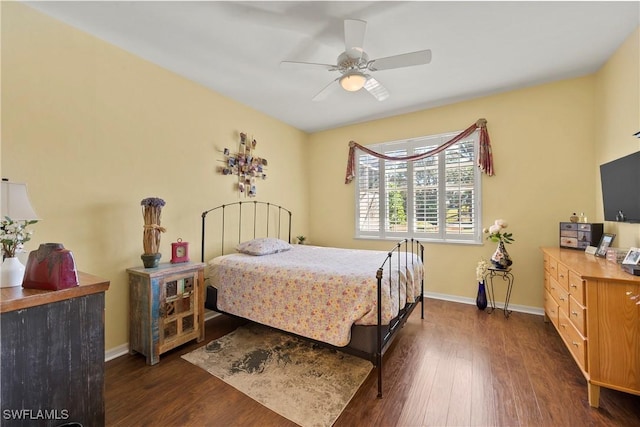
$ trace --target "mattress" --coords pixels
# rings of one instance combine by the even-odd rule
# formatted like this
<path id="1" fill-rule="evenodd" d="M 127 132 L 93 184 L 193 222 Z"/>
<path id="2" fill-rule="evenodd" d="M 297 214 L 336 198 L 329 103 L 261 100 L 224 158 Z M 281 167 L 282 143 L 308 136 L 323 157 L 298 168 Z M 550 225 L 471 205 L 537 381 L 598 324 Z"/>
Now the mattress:
<path id="1" fill-rule="evenodd" d="M 377 284 L 376 273 L 389 253 L 384 251 L 357 250 L 300 245 L 296 245 L 290 250 L 268 255 L 258 256 L 236 253 L 215 258 L 208 263 L 209 284 L 217 289 L 217 305 L 220 310 L 299 335 L 339 347 L 349 344 L 352 325 L 377 325 Z M 419 256 L 403 252 L 385 265 L 382 283 L 382 323 L 387 324 L 402 310 L 407 302 L 415 302 L 421 293 L 423 266 Z"/>

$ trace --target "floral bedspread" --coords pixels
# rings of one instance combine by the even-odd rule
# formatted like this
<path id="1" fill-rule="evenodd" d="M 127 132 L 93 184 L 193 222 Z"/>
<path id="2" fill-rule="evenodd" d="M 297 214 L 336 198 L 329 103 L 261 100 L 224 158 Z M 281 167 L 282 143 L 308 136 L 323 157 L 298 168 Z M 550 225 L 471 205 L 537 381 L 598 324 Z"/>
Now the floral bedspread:
<path id="1" fill-rule="evenodd" d="M 377 285 L 376 272 L 387 256 L 388 252 L 331 248 L 302 245 L 295 245 L 293 250 L 262 256 L 253 256 L 239 253 L 217 257 L 209 262 L 209 283 L 218 289 L 218 307 L 223 311 L 296 334 L 337 346 L 344 346 L 349 343 L 352 324 L 367 325 L 377 325 Z M 407 295 L 413 302 L 420 295 L 423 270 L 423 264 L 416 255 L 405 262 L 404 252 L 399 264 L 394 254 L 390 281 L 388 263 L 384 267 L 383 288 L 383 324 L 387 324 L 405 304 Z"/>

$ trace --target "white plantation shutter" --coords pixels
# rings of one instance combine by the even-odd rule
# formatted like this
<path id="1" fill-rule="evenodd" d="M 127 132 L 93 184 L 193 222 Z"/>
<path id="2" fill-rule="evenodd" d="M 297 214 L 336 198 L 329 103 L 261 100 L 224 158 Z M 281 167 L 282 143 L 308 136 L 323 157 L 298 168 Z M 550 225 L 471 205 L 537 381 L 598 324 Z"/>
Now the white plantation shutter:
<path id="1" fill-rule="evenodd" d="M 407 232 L 407 218 L 406 205 L 408 186 L 407 161 L 384 161 L 385 194 L 386 208 L 383 213 L 385 220 L 385 231 L 388 233 Z M 405 148 L 400 150 L 388 150 L 384 152 L 387 155 L 396 157 L 408 155 Z"/>
<path id="2" fill-rule="evenodd" d="M 476 133 L 438 154 L 415 162 L 397 161 L 385 161 L 366 154 L 358 155 L 356 174 L 357 197 L 356 208 L 356 237 L 371 238 L 394 238 L 411 237 L 427 240 L 454 242 L 481 242 L 480 193 L 480 171 L 475 167 L 479 141 Z M 394 157 L 424 153 L 433 150 L 456 134 L 446 134 L 380 144 L 370 148 Z"/>
<path id="3" fill-rule="evenodd" d="M 360 155 L 358 158 L 357 183 L 356 181 L 357 193 L 356 211 L 359 234 L 364 235 L 377 236 L 380 229 L 380 210 L 381 206 L 380 201 L 380 161 L 374 157 L 369 155 Z"/>

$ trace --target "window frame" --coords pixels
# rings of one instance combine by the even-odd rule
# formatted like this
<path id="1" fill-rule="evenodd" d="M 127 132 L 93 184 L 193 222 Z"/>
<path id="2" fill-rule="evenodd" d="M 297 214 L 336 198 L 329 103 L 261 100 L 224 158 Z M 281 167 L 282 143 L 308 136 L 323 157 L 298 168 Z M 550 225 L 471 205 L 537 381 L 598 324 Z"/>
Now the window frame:
<path id="1" fill-rule="evenodd" d="M 424 242 L 462 244 L 482 244 L 482 173 L 478 167 L 479 143 L 479 131 L 474 133 L 438 154 L 438 191 L 437 208 L 438 223 L 443 225 L 438 232 L 420 232 L 414 231 L 415 215 L 414 205 L 415 193 L 415 177 L 414 162 L 406 162 L 407 176 L 413 179 L 407 179 L 407 199 L 406 206 L 408 231 L 388 231 L 384 223 L 387 219 L 387 200 L 385 166 L 385 162 L 397 162 L 376 158 L 365 153 L 356 153 L 355 170 L 355 189 L 354 194 L 355 216 L 354 226 L 356 239 L 391 240 L 396 240 L 404 238 L 416 238 Z M 473 140 L 473 190 L 474 200 L 471 207 L 475 213 L 473 217 L 475 227 L 472 233 L 464 234 L 447 232 L 446 228 L 446 193 L 446 179 L 440 179 L 446 176 L 446 155 L 450 150 L 457 149 L 461 142 Z M 361 156 L 368 156 L 378 163 L 378 229 L 374 231 L 360 231 L 360 186 Z M 424 136 L 369 145 L 367 148 L 380 153 L 385 152 L 405 150 L 406 155 L 413 155 L 417 149 L 427 147 L 431 149 L 440 146 L 461 133 L 459 132 L 448 132 L 440 134 Z"/>

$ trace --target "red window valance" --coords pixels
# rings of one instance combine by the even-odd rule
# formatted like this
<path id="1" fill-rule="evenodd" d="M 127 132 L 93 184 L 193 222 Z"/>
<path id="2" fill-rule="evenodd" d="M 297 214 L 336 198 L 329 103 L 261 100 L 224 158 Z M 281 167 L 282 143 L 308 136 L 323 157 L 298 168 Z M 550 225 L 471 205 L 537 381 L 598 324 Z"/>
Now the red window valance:
<path id="1" fill-rule="evenodd" d="M 472 125 L 450 140 L 433 150 L 424 153 L 408 156 L 393 157 L 380 153 L 374 151 L 353 141 L 349 141 L 349 155 L 345 180 L 345 184 L 349 184 L 355 178 L 355 150 L 359 149 L 370 155 L 381 159 L 393 161 L 414 161 L 423 159 L 432 156 L 441 152 L 463 139 L 472 134 L 476 131 L 480 132 L 479 144 L 478 167 L 485 173 L 490 176 L 494 175 L 492 154 L 490 140 L 486 125 L 488 120 L 481 118 Z"/>

